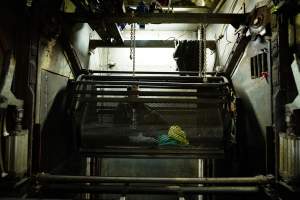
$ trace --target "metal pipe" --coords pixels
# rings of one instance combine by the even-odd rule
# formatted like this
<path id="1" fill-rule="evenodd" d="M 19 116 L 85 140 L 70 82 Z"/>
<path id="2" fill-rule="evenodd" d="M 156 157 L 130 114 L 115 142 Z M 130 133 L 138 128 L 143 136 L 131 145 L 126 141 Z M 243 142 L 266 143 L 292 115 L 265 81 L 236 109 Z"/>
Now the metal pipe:
<path id="1" fill-rule="evenodd" d="M 101 147 L 95 149 L 91 149 L 81 148 L 80 151 L 81 155 L 89 157 L 93 156 L 111 158 L 136 158 L 134 159 L 143 158 L 152 158 L 163 159 L 167 158 L 196 159 L 202 158 L 203 159 L 209 158 L 224 159 L 224 150 L 217 147 L 213 148 L 195 148 L 191 147 L 181 148 L 177 147 L 176 149 L 168 148 L 164 148 L 156 149 L 144 147 L 114 147 L 110 146 L 109 148 Z"/>
<path id="2" fill-rule="evenodd" d="M 140 96 L 168 96 L 192 97 L 200 97 L 213 98 L 217 98 L 221 96 L 223 96 L 225 95 L 221 93 L 217 94 L 216 93 L 212 94 L 203 94 L 196 92 L 184 92 L 180 91 L 174 92 L 170 92 L 162 91 L 164 92 L 158 91 L 139 91 L 138 94 Z M 96 90 L 98 91 L 92 90 L 77 90 L 73 92 L 75 93 L 73 94 L 85 94 L 102 95 L 106 95 L 123 96 L 127 96 L 129 92 L 125 91 L 102 91 Z"/>
<path id="3" fill-rule="evenodd" d="M 200 104 L 207 106 L 211 105 L 215 105 L 216 106 L 224 102 L 225 102 L 225 100 L 219 99 L 199 99 L 193 98 L 195 99 L 187 98 L 141 98 L 143 97 L 137 98 L 125 98 L 120 97 L 118 98 L 114 97 L 108 98 L 110 97 L 75 97 L 75 99 L 76 99 L 83 102 L 115 102 L 120 103 L 118 102 L 133 103 L 181 103 L 185 104 L 189 103 Z"/>
<path id="4" fill-rule="evenodd" d="M 142 81 L 142 80 L 161 81 L 188 81 L 190 82 L 195 81 L 204 82 L 202 77 L 192 76 L 109 76 L 89 75 L 83 75 L 81 80 L 103 80 L 101 81 L 108 80 L 118 81 L 123 80 Z M 217 77 L 207 77 L 207 81 L 209 82 L 210 81 L 214 82 L 219 81 L 226 82 L 225 79 L 227 78 L 219 76 Z"/>
<path id="5" fill-rule="evenodd" d="M 220 0 L 213 11 L 213 13 L 218 13 L 226 1 L 227 0 Z"/>
<path id="6" fill-rule="evenodd" d="M 143 88 L 160 89 L 193 89 L 202 90 L 200 91 L 207 89 L 206 91 L 216 91 L 212 89 L 214 89 L 218 90 L 220 88 L 214 87 L 216 88 L 208 87 L 198 87 L 192 86 L 194 87 L 184 86 L 169 86 L 153 85 L 149 85 L 145 84 L 147 85 L 139 85 L 139 88 Z M 133 86 L 130 84 L 118 85 L 100 84 L 95 84 L 97 85 L 92 85 L 96 88 L 119 88 L 117 89 L 124 88 L 128 88 L 129 86 Z"/>
<path id="7" fill-rule="evenodd" d="M 168 72 L 164 71 L 166 72 L 148 71 L 136 71 L 135 74 L 155 74 L 174 75 L 180 75 L 191 74 L 198 75 L 199 72 L 197 71 L 184 71 Z M 96 73 L 103 74 L 132 74 L 132 71 L 111 71 L 93 70 L 89 70 L 88 73 L 93 74 L 98 74 Z M 215 75 L 217 74 L 222 75 L 222 73 L 212 72 L 207 72 L 207 74 L 211 75 Z"/>
<path id="8" fill-rule="evenodd" d="M 199 194 L 248 194 L 257 193 L 261 191 L 258 186 L 216 186 L 194 187 L 187 187 L 167 186 L 163 187 L 163 186 L 158 187 L 142 186 L 113 186 L 107 185 L 99 186 L 77 185 L 71 185 L 62 184 L 58 185 L 48 185 L 41 188 L 41 191 L 48 191 L 76 193 L 96 193 L 119 194 L 157 194 L 166 195 Z"/>
<path id="9" fill-rule="evenodd" d="M 244 185 L 242 184 L 251 185 L 262 185 L 272 183 L 275 179 L 271 176 L 266 176 L 244 177 L 225 177 L 219 178 L 215 177 L 203 178 L 172 178 L 150 177 L 110 177 L 88 176 L 75 176 L 53 175 L 41 173 L 36 176 L 37 181 L 44 182 L 67 183 L 148 183 L 171 184 L 228 184 L 237 184 Z"/>
<path id="10" fill-rule="evenodd" d="M 163 86 L 177 86 L 192 87 L 190 88 L 197 87 L 215 87 L 224 86 L 228 84 L 222 83 L 188 83 L 170 82 L 154 82 L 136 81 L 77 81 L 76 83 L 77 85 L 81 84 L 90 85 L 100 84 L 117 85 L 144 85 Z"/>

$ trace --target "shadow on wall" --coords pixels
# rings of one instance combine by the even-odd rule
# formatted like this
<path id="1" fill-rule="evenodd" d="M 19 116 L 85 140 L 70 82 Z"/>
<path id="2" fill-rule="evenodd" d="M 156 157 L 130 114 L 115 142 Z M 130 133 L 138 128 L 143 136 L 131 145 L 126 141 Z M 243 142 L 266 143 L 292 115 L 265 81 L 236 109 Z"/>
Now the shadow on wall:
<path id="1" fill-rule="evenodd" d="M 265 141 L 264 134 L 259 125 L 258 119 L 248 96 L 243 90 L 238 91 L 240 98 L 241 96 L 241 101 L 238 109 L 239 119 L 237 138 L 238 146 L 238 157 L 240 165 L 240 175 L 245 176 L 252 176 L 260 174 L 264 174 L 266 169 L 265 162 L 266 159 L 265 154 Z"/>
<path id="2" fill-rule="evenodd" d="M 76 145 L 76 138 L 72 127 L 71 120 L 68 116 L 66 111 L 67 97 L 67 93 L 65 88 L 62 88 L 57 94 L 49 111 L 42 130 L 42 167 L 45 172 L 55 173 L 72 174 L 80 174 L 80 170 L 82 169 L 82 163 L 77 152 Z"/>
<path id="3" fill-rule="evenodd" d="M 270 85 L 269 80 L 263 77 L 253 78 L 251 76 L 251 65 L 250 58 L 259 54 L 264 50 L 268 48 L 268 43 L 258 38 L 254 41 L 250 41 L 240 62 L 238 67 L 232 77 L 232 82 L 234 86 L 236 93 L 241 100 L 240 106 L 239 119 L 240 121 L 238 135 L 240 154 L 242 172 L 251 173 L 247 175 L 257 175 L 265 172 L 265 149 L 266 127 L 271 125 Z"/>

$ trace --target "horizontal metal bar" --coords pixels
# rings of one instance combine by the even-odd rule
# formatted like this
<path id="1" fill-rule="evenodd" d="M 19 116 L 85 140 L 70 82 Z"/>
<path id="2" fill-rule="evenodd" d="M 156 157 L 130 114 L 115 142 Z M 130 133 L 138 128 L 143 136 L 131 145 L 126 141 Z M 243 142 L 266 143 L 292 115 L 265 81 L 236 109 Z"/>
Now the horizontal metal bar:
<path id="1" fill-rule="evenodd" d="M 168 115 L 166 114 L 173 115 L 194 115 L 199 114 L 199 111 L 195 109 L 196 110 L 177 110 L 175 107 L 174 110 L 158 110 L 154 109 L 157 111 L 161 114 L 163 114 Z M 106 109 L 107 110 L 101 109 L 99 110 L 97 110 L 97 114 L 115 114 L 115 109 L 110 110 Z"/>
<path id="2" fill-rule="evenodd" d="M 220 92 L 218 87 L 209 87 L 189 86 L 179 85 L 175 86 L 157 85 L 150 85 L 144 84 L 146 85 L 139 85 L 139 88 L 142 89 L 166 89 L 171 90 L 171 89 L 175 90 L 184 89 L 196 89 L 201 91 L 199 92 L 205 92 L 203 91 L 210 92 Z M 123 88 L 127 88 L 130 86 L 132 86 L 132 84 L 113 85 L 105 84 L 92 84 L 94 88 L 116 88 L 118 89 Z"/>
<path id="3" fill-rule="evenodd" d="M 199 72 L 197 71 L 174 71 L 170 72 L 164 71 L 135 71 L 135 74 L 158 74 L 173 75 L 192 74 L 198 76 Z M 98 73 L 103 74 L 101 73 L 116 74 L 131 74 L 134 72 L 130 71 L 111 71 L 93 70 L 88 70 L 88 73 L 95 74 L 93 73 Z M 212 72 L 206 72 L 206 74 L 213 75 L 222 75 L 222 73 Z"/>
<path id="4" fill-rule="evenodd" d="M 110 76 L 92 75 L 83 75 L 81 78 L 82 82 L 84 80 L 105 80 L 114 81 L 118 80 L 119 81 L 124 80 L 141 81 L 150 80 L 154 82 L 157 81 L 161 81 L 165 82 L 172 81 L 188 81 L 190 82 L 195 81 L 203 83 L 217 82 L 227 82 L 227 79 L 224 77 L 207 77 L 205 82 L 203 77 L 195 76 L 139 76 Z"/>
<path id="5" fill-rule="evenodd" d="M 90 16 L 75 14 L 65 13 L 64 16 L 65 18 L 79 22 L 85 22 L 95 24 L 104 23 L 102 22 L 109 23 L 138 23 L 145 24 L 150 23 L 154 24 L 167 23 L 189 23 L 196 24 L 200 23 L 209 24 L 243 24 L 246 22 L 248 14 L 243 14 L 221 13 L 156 13 L 142 14 L 133 16 L 130 13 L 122 15 L 116 16 L 107 17 L 99 16 Z"/>
<path id="6" fill-rule="evenodd" d="M 210 9 L 212 8 L 205 6 L 187 5 L 172 5 L 172 8 L 168 8 L 167 6 L 163 6 L 161 7 L 163 11 L 169 11 L 171 9 L 173 13 L 184 12 L 202 13 L 206 12 L 210 12 Z M 135 9 L 138 7 L 135 5 L 130 5 L 126 6 L 129 7 L 133 9 Z"/>
<path id="7" fill-rule="evenodd" d="M 261 191 L 259 187 L 255 186 L 218 186 L 192 187 L 162 186 L 158 187 L 142 186 L 109 186 L 105 185 L 101 186 L 74 185 L 65 185 L 62 184 L 58 185 L 49 185 L 41 187 L 41 191 L 65 192 L 70 193 L 94 193 L 117 194 L 150 194 L 173 195 L 196 194 L 247 194 L 258 193 Z"/>
<path id="8" fill-rule="evenodd" d="M 199 111 L 196 104 L 195 106 L 191 107 L 184 107 L 186 106 L 180 107 L 166 107 L 168 106 L 162 107 L 151 107 L 151 109 L 159 112 L 162 111 L 174 110 L 181 111 L 195 111 L 199 112 L 200 110 Z M 97 105 L 97 107 L 95 108 L 100 109 L 113 110 L 117 107 L 115 105 L 115 107 L 113 106 L 109 106 Z"/>
<path id="9" fill-rule="evenodd" d="M 136 40 L 135 42 L 136 48 L 175 48 L 175 42 L 172 40 Z M 90 49 L 101 48 L 130 48 L 131 46 L 131 41 L 129 40 L 124 40 L 124 43 L 122 44 L 118 43 L 114 43 L 108 42 L 101 40 L 90 40 L 89 45 Z M 216 42 L 212 40 L 207 40 L 206 43 L 206 47 L 212 50 L 214 50 L 216 47 Z"/>
<path id="10" fill-rule="evenodd" d="M 118 147 L 120 148 L 113 147 L 108 148 L 104 148 L 90 149 L 84 148 L 80 149 L 80 153 L 85 156 L 90 157 L 92 156 L 110 158 L 136 158 L 134 159 L 143 158 L 151 158 L 163 159 L 168 158 L 195 159 L 202 158 L 200 159 L 209 158 L 213 158 L 220 159 L 224 158 L 224 150 L 219 148 L 204 148 L 186 147 L 188 148 L 181 147 L 171 148 L 173 147 L 165 148 L 158 148 L 136 147 L 130 147 L 126 148 Z"/>
<path id="11" fill-rule="evenodd" d="M 140 98 L 142 97 L 136 98 L 118 98 L 114 97 L 110 98 L 106 97 L 103 98 L 99 97 L 74 97 L 76 98 L 82 102 L 115 102 L 134 103 L 181 103 L 188 104 L 186 103 L 199 104 L 204 104 L 208 106 L 212 105 L 216 105 L 216 106 L 222 103 L 222 100 L 214 99 L 204 100 L 206 99 L 192 99 L 184 98 L 186 99 L 180 98 Z"/>
<path id="12" fill-rule="evenodd" d="M 192 89 L 200 87 L 210 87 L 208 88 L 214 87 L 212 88 L 224 86 L 227 84 L 223 83 L 194 83 L 170 82 L 159 82 L 141 81 L 78 81 L 74 83 L 77 85 L 83 84 L 81 85 L 99 85 L 103 84 L 108 85 L 137 85 L 160 86 L 174 86 L 190 88 Z"/>
<path id="13" fill-rule="evenodd" d="M 41 182 L 69 183 L 147 183 L 170 184 L 237 184 L 244 185 L 242 184 L 250 185 L 248 184 L 255 185 L 260 185 L 269 184 L 274 182 L 274 177 L 270 176 L 241 177 L 220 177 L 198 178 L 182 178 L 148 177 L 110 177 L 88 176 L 76 176 L 58 175 L 54 175 L 41 173 L 36 176 L 37 180 Z"/>
<path id="14" fill-rule="evenodd" d="M 210 94 L 203 94 L 195 92 L 185 92 L 179 91 L 175 92 L 165 91 L 139 91 L 138 95 L 141 96 L 162 96 L 171 97 L 169 96 L 176 97 L 194 97 L 213 98 L 217 98 L 222 96 L 222 94 L 221 93 L 217 94 L 216 93 Z M 77 90 L 73 92 L 75 93 L 73 94 L 83 94 L 102 95 L 123 96 L 127 96 L 130 94 L 126 91 L 109 91 L 105 90 L 101 91 L 97 90 Z"/>

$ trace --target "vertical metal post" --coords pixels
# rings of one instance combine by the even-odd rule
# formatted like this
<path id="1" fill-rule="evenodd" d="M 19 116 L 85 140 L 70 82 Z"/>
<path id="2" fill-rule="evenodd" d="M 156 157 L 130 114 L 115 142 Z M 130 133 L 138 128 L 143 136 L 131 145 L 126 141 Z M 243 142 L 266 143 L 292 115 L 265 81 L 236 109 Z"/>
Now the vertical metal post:
<path id="1" fill-rule="evenodd" d="M 204 168 L 203 170 L 204 166 L 204 160 L 202 159 L 198 159 L 198 176 L 199 178 L 203 178 L 204 176 Z M 198 195 L 198 200 L 203 200 L 203 195 Z M 203 186 L 203 184 L 199 184 L 198 186 Z"/>
<path id="2" fill-rule="evenodd" d="M 285 104 L 286 104 L 287 76 L 289 66 L 288 65 L 289 52 L 288 39 L 288 17 L 286 13 L 282 12 L 282 13 L 273 14 L 272 19 L 272 39 L 271 43 L 272 49 L 272 85 L 273 117 L 272 121 L 273 123 L 275 143 L 275 176 L 277 180 L 279 176 L 279 133 L 285 131 Z"/>
<path id="3" fill-rule="evenodd" d="M 170 9 L 172 4 L 172 0 L 168 0 L 168 12 L 170 12 Z"/>

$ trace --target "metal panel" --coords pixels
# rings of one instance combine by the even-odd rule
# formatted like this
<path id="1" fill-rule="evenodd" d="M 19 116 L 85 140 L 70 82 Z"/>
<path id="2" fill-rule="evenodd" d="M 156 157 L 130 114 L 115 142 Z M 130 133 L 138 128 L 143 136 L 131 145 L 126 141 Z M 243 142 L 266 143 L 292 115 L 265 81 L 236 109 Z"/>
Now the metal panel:
<path id="1" fill-rule="evenodd" d="M 40 106 L 40 123 L 43 124 L 47 116 L 47 115 L 50 110 L 52 106 L 53 101 L 60 90 L 66 86 L 68 79 L 67 77 L 48 71 L 42 69 L 41 72 L 41 92 L 40 101 L 41 99 Z"/>

